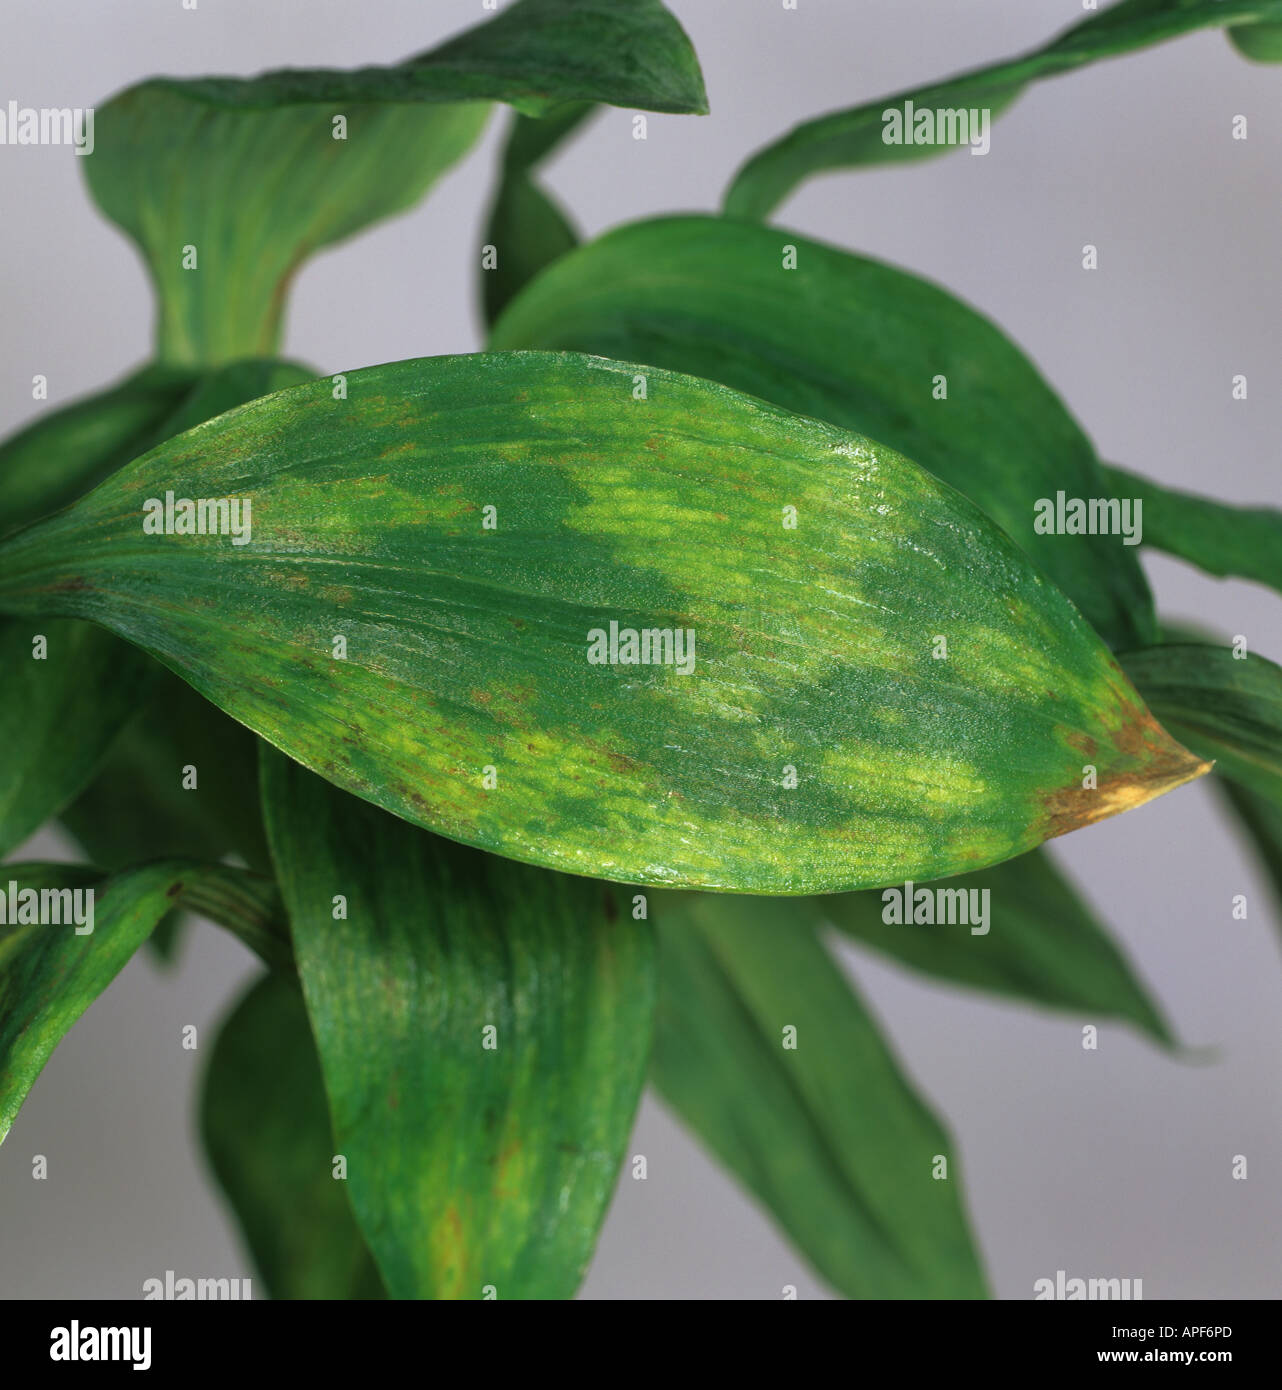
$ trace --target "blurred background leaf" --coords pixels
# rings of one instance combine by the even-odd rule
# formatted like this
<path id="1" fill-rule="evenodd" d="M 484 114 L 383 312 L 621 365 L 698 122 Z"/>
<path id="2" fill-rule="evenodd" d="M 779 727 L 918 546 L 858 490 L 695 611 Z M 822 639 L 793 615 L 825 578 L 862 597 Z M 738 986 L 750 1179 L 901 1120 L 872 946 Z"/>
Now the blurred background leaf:
<path id="1" fill-rule="evenodd" d="M 496 266 L 480 271 L 482 306 L 486 324 L 492 326 L 508 302 L 536 274 L 578 244 L 579 237 L 559 204 L 534 180 L 537 167 L 561 143 L 581 127 L 598 108 L 589 103 L 569 103 L 540 120 L 514 113 L 501 159 L 498 189 L 487 220 L 484 244 L 495 249 Z"/>
<path id="2" fill-rule="evenodd" d="M 984 1298 L 988 1292 L 961 1198 L 961 1181 L 951 1141 L 900 1069 L 863 1004 L 815 936 L 805 904 L 776 899 L 657 893 L 655 914 L 660 946 L 660 999 L 652 1077 L 661 1094 L 699 1138 L 761 1202 L 822 1277 L 850 1298 Z"/>
<path id="3" fill-rule="evenodd" d="M 1168 488 L 1121 469 L 1111 467 L 1106 470 L 1113 494 L 1119 497 L 1138 499 L 1142 503 L 1143 544 L 1176 556 L 1215 576 L 1248 579 L 1282 592 L 1282 511 L 1264 507 L 1242 507 Z"/>
<path id="4" fill-rule="evenodd" d="M 1256 22 L 1282 19 L 1282 0 L 1123 0 L 1073 26 L 1043 48 L 1030 53 L 805 122 L 751 157 L 737 173 L 725 197 L 725 209 L 730 215 L 763 219 L 804 180 L 817 173 L 889 162 L 928 158 L 954 147 L 947 144 L 888 144 L 883 140 L 883 114 L 912 100 L 915 110 L 988 108 L 995 117 L 1011 105 L 1030 83 L 1206 28 L 1239 25 L 1229 31 L 1238 47 L 1256 57 L 1277 56 L 1276 24 L 1268 24 L 1253 38 Z"/>
<path id="5" fill-rule="evenodd" d="M 878 891 L 816 898 L 817 911 L 846 936 L 933 978 L 986 991 L 1036 1006 L 1119 1019 L 1131 1023 L 1155 1042 L 1170 1047 L 1175 1042 L 1157 1007 L 1114 942 L 1042 849 L 989 869 L 940 881 L 939 888 L 990 893 L 991 917 L 986 935 L 972 935 L 966 925 L 892 925 L 883 921 L 884 898 Z"/>
<path id="6" fill-rule="evenodd" d="M 153 928 L 175 904 L 183 904 L 233 931 L 269 964 L 288 965 L 292 959 L 273 882 L 220 865 L 178 861 L 164 861 L 110 875 L 93 866 L 36 863 L 4 865 L 6 895 L 12 883 L 22 892 L 93 890 L 92 930 L 81 934 L 66 920 L 76 903 L 69 897 L 58 907 L 62 922 L 52 923 L 52 907 L 44 909 L 45 921 L 0 924 L 0 1142 L 5 1138 L 23 1101 L 52 1052 L 82 1014 L 109 985 Z M 21 904 L 13 897 L 9 916 Z"/>

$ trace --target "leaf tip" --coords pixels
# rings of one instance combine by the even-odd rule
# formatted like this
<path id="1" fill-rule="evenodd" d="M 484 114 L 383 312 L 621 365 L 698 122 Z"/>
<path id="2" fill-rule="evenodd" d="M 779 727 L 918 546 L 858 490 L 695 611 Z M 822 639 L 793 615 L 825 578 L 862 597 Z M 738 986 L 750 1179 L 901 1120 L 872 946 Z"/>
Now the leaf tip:
<path id="1" fill-rule="evenodd" d="M 1116 735 L 1117 762 L 1108 768 L 1101 767 L 1094 785 L 1086 785 L 1087 779 L 1053 791 L 1045 800 L 1047 840 L 1136 808 L 1208 773 L 1214 765 L 1178 743 L 1145 708 Z"/>

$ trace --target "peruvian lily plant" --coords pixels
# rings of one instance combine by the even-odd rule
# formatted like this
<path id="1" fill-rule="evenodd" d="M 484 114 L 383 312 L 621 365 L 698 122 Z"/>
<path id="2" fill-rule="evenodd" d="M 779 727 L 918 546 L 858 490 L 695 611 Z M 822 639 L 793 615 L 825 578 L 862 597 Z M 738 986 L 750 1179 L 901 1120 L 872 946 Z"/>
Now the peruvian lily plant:
<path id="1" fill-rule="evenodd" d="M 805 123 L 744 163 L 717 213 L 645 219 L 583 244 L 537 172 L 601 105 L 696 116 L 708 107 L 689 39 L 658 0 L 518 0 L 489 21 L 397 66 L 141 82 L 99 108 L 85 174 L 93 200 L 138 246 L 158 300 L 154 360 L 97 396 L 46 414 L 0 447 L 1 833 L 6 854 L 54 820 L 84 849 L 83 864 L 9 863 L 0 944 L 0 1138 L 59 1040 L 141 946 L 168 957 L 188 913 L 223 925 L 257 952 L 267 969 L 226 1017 L 202 1080 L 203 1141 L 267 1290 L 278 1298 L 571 1297 L 592 1254 L 646 1079 L 764 1206 L 828 1285 L 848 1297 L 985 1297 L 954 1147 L 829 952 L 831 929 L 937 979 L 1133 1026 L 1163 1048 L 1174 1039 L 1123 954 L 1039 846 L 1214 772 L 1241 827 L 1282 885 L 1282 671 L 1259 653 L 1161 626 L 1133 542 L 1282 589 L 1282 514 L 1182 495 L 1102 462 L 1051 386 L 996 325 L 934 284 L 766 220 L 810 174 L 937 154 L 918 121 L 983 112 L 977 140 L 1032 81 L 1219 25 L 1249 59 L 1282 59 L 1282 0 L 1122 0 L 1029 55 Z M 414 205 L 475 142 L 496 102 L 512 109 L 478 270 L 488 350 L 325 375 L 278 357 L 291 277 L 312 253 Z"/>

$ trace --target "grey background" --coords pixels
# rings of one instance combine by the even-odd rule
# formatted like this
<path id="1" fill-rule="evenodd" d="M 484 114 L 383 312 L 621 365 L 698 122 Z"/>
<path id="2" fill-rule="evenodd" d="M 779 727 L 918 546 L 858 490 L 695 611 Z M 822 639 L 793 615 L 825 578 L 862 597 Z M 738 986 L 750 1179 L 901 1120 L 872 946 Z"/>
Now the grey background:
<path id="1" fill-rule="evenodd" d="M 1035 87 L 995 127 L 988 157 L 957 153 L 913 167 L 829 176 L 809 184 L 779 212 L 785 225 L 928 275 L 983 309 L 1029 351 L 1107 457 L 1163 480 L 1246 502 L 1278 502 L 1279 210 L 1282 206 L 1282 69 L 1249 65 L 1211 32 Z M 1080 1048 L 1081 1019 L 1049 1016 L 925 982 L 860 952 L 844 956 L 908 1068 L 958 1137 L 973 1219 L 997 1294 L 1026 1299 L 1042 1275 L 1142 1277 L 1146 1297 L 1265 1297 L 1282 1293 L 1282 959 L 1263 883 L 1202 783 L 1056 843 L 1054 852 L 1109 924 L 1191 1048 L 1215 1051 L 1173 1061 L 1121 1028 L 1103 1027 L 1098 1053 Z M 202 925 L 171 974 L 139 955 L 56 1051 L 0 1153 L 0 1296 L 139 1296 L 147 1276 L 250 1273 L 193 1141 L 194 1083 L 206 1055 L 180 1049 L 182 1025 L 209 1030 L 256 965 L 226 934 Z M 608 112 L 554 162 L 547 179 L 589 234 L 643 214 L 714 207 L 740 159 L 800 119 L 1034 46 L 1082 15 L 1079 0 L 799 0 L 671 0 L 700 52 L 714 114 L 706 119 L 650 116 L 648 142 L 631 139 L 630 112 Z M 148 74 L 247 73 L 284 64 L 355 65 L 396 60 L 482 18 L 480 0 L 204 0 L 190 13 L 176 0 L 2 0 L 0 102 L 88 106 Z M 4 231 L 0 422 L 7 430 L 32 417 L 31 375 L 49 375 L 50 410 L 117 377 L 148 355 L 152 310 L 144 274 L 129 244 L 92 209 L 69 151 L 0 146 L 0 226 Z M 419 209 L 315 259 L 298 278 L 287 325 L 287 353 L 327 371 L 481 346 L 472 284 L 500 120 Z M 661 1109 L 647 1100 L 629 1150 L 649 1156 L 649 1180 L 623 1178 L 584 1291 L 587 1297 L 776 1298 L 790 1282 L 807 1298 L 824 1290 L 764 1217 Z M 1146 564 L 1166 614 L 1203 619 L 1282 656 L 1278 597 L 1155 557 Z M 1251 382 L 1248 402 L 1231 402 L 1230 378 L 1241 371 Z M 1100 247 L 1099 272 L 1080 270 L 1083 243 Z M 1249 921 L 1230 920 L 1230 897 L 1248 894 Z M 50 1180 L 31 1180 L 32 1154 L 48 1155 Z M 1249 116 L 1249 140 L 1229 138 L 1234 115 Z M 1229 1178 L 1237 1153 L 1249 1157 L 1249 1180 Z"/>

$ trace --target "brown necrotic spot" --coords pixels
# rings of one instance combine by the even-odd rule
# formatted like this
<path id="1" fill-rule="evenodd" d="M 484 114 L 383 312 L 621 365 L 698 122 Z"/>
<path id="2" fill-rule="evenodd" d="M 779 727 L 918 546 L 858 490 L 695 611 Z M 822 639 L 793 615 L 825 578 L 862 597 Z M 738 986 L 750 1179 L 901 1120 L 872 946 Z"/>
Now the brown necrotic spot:
<path id="1" fill-rule="evenodd" d="M 1078 781 L 1042 796 L 1045 838 L 1052 838 L 1134 808 L 1208 772 L 1213 766 L 1176 742 L 1146 710 L 1132 708 L 1126 721 L 1112 736 L 1117 755 L 1110 768 L 1101 769 L 1097 787 L 1087 788 Z"/>

